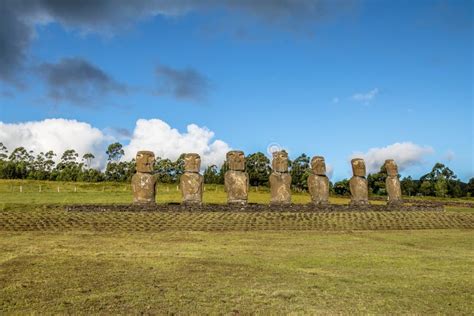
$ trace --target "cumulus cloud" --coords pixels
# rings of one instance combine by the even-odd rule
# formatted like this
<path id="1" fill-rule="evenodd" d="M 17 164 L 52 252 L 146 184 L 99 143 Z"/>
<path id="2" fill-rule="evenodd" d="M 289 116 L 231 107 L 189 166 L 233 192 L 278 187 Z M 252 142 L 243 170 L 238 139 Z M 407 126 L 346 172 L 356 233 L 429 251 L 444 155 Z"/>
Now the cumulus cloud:
<path id="1" fill-rule="evenodd" d="M 156 90 L 156 94 L 161 95 L 171 95 L 178 99 L 184 99 L 197 101 L 205 99 L 210 88 L 209 80 L 202 74 L 193 68 L 177 69 L 162 65 L 159 65 L 156 69 L 155 73 L 158 81 L 158 87 Z"/>
<path id="2" fill-rule="evenodd" d="M 450 162 L 455 158 L 455 154 L 454 151 L 450 150 L 448 150 L 443 157 L 446 161 Z"/>
<path id="3" fill-rule="evenodd" d="M 10 152 L 15 148 L 21 146 L 33 151 L 37 154 L 52 150 L 58 155 L 57 159 L 59 159 L 62 153 L 68 149 L 75 149 L 81 157 L 84 153 L 92 152 L 96 157 L 95 166 L 101 165 L 101 160 L 104 160 L 104 147 L 111 139 L 101 131 L 87 123 L 81 122 L 75 120 L 59 119 L 47 119 L 42 121 L 33 121 L 21 123 L 6 123 L 0 122 L 0 142 L 3 142 Z"/>
<path id="4" fill-rule="evenodd" d="M 22 146 L 29 150 L 33 150 L 36 154 L 53 150 L 59 157 L 66 149 L 74 149 L 81 155 L 90 152 L 94 154 L 96 158 L 92 167 L 105 167 L 106 157 L 105 153 L 107 145 L 118 140 L 115 134 L 111 133 L 112 128 L 99 129 L 87 123 L 59 118 L 19 123 L 6 123 L 0 122 L 0 140 L 11 152 L 14 148 Z M 201 155 L 203 167 L 214 164 L 220 166 L 224 161 L 226 152 L 230 150 L 229 145 L 222 140 L 214 139 L 214 133 L 208 129 L 194 124 L 188 125 L 186 132 L 180 132 L 161 120 L 157 119 L 139 119 L 130 138 L 129 144 L 124 146 L 125 154 L 125 159 L 133 159 L 138 150 L 152 150 L 158 156 L 175 160 L 183 153 L 190 152 L 195 152 Z"/>
<path id="5" fill-rule="evenodd" d="M 113 92 L 126 93 L 126 86 L 117 82 L 101 69 L 85 60 L 80 58 L 63 58 L 57 63 L 44 63 L 38 67 L 39 73 L 46 81 L 48 88 L 48 96 L 51 100 L 58 101 L 65 101 L 75 105 L 88 106 L 92 105 L 96 97 L 105 95 Z"/>
<path id="6" fill-rule="evenodd" d="M 329 179 L 333 179 L 332 178 L 334 171 L 334 167 L 332 165 L 328 164 L 326 164 L 326 174 Z"/>
<path id="7" fill-rule="evenodd" d="M 305 29 L 312 25 L 316 22 L 344 11 L 353 6 L 350 1 L 344 0 L 333 1 L 325 0 L 302 0 L 298 1 L 288 0 L 262 1 L 243 0 L 239 1 L 226 0 L 115 0 L 78 1 L 34 0 L 0 0 L 0 80 L 11 83 L 15 81 L 16 73 L 22 66 L 26 58 L 28 49 L 34 34 L 35 26 L 40 24 L 57 23 L 69 30 L 74 30 L 84 33 L 101 33 L 110 34 L 127 27 L 140 19 L 157 16 L 177 16 L 184 15 L 190 12 L 209 12 L 217 10 L 223 10 L 230 14 L 242 14 L 248 17 L 253 17 L 265 23 L 293 30 Z"/>
<path id="8" fill-rule="evenodd" d="M 373 148 L 369 149 L 366 153 L 358 152 L 354 153 L 350 158 L 355 158 L 357 157 L 365 159 L 367 170 L 371 173 L 378 172 L 386 159 L 394 159 L 398 166 L 400 172 L 412 166 L 423 164 L 425 156 L 433 153 L 434 151 L 431 147 L 418 145 L 411 142 L 401 142 L 386 146 L 387 147 Z"/>
<path id="9" fill-rule="evenodd" d="M 230 150 L 229 145 L 220 140 L 213 140 L 215 133 L 204 127 L 200 127 L 195 124 L 188 125 L 186 132 L 182 133 L 172 127 L 162 120 L 156 119 L 145 120 L 140 118 L 136 123 L 130 142 L 125 148 L 125 155 L 127 159 L 133 158 L 138 150 L 152 150 L 157 156 L 174 160 L 178 158 L 182 153 L 193 152 L 200 154 L 203 166 L 214 165 L 220 166 L 223 162 L 225 158 L 226 152 Z"/>
<path id="10" fill-rule="evenodd" d="M 378 94 L 379 93 L 379 89 L 377 88 L 375 88 L 370 91 L 365 93 L 357 93 L 353 95 L 352 95 L 351 99 L 355 101 L 362 102 L 365 104 L 369 104 Z"/>

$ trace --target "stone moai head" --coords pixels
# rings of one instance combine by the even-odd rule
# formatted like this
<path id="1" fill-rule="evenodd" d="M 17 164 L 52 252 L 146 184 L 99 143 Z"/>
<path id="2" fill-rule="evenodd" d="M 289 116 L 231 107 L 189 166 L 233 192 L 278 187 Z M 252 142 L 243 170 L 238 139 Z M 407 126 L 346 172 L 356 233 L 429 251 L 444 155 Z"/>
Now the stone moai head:
<path id="1" fill-rule="evenodd" d="M 351 160 L 351 161 L 353 173 L 354 176 L 363 177 L 365 177 L 366 173 L 366 169 L 364 160 L 360 158 L 355 158 Z"/>
<path id="2" fill-rule="evenodd" d="M 398 169 L 397 165 L 393 159 L 389 159 L 385 161 L 384 165 L 386 169 L 388 176 L 398 176 Z"/>
<path id="3" fill-rule="evenodd" d="M 149 151 L 138 151 L 136 157 L 136 170 L 137 172 L 146 173 L 151 173 L 153 170 L 153 168 L 155 160 L 155 156 L 153 152 Z"/>
<path id="4" fill-rule="evenodd" d="M 273 158 L 272 163 L 272 168 L 274 172 L 288 172 L 288 153 L 284 150 L 280 151 L 277 151 L 272 153 Z"/>
<path id="5" fill-rule="evenodd" d="M 226 156 L 226 158 L 228 165 L 229 169 L 235 171 L 244 171 L 245 169 L 245 159 L 244 152 L 242 151 L 229 151 Z"/>
<path id="6" fill-rule="evenodd" d="M 184 157 L 184 167 L 186 172 L 190 172 L 199 173 L 201 164 L 201 159 L 198 153 L 186 153 Z"/>
<path id="7" fill-rule="evenodd" d="M 322 175 L 322 176 L 326 175 L 326 168 L 325 161 L 324 157 L 320 156 L 314 156 L 311 161 L 311 168 L 312 170 L 315 175 Z"/>

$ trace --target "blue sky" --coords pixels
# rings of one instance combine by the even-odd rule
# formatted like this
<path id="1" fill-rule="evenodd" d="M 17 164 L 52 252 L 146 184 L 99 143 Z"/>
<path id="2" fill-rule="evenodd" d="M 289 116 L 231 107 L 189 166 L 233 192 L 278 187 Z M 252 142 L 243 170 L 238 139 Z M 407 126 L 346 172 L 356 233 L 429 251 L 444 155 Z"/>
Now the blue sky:
<path id="1" fill-rule="evenodd" d="M 0 71 L 0 120 L 3 124 L 2 141 L 11 146 L 24 145 L 43 150 L 44 142 L 33 142 L 15 129 L 23 123 L 55 118 L 84 122 L 102 131 L 104 140 L 116 139 L 126 144 L 133 141 L 138 119 L 160 119 L 183 134 L 190 123 L 214 132 L 214 138 L 206 136 L 207 146 L 217 139 L 246 152 L 264 151 L 273 143 L 288 150 L 292 159 L 303 152 L 312 155 L 323 155 L 333 170 L 333 180 L 350 176 L 349 158 L 356 153 L 367 159 L 374 168 L 386 158 L 399 158 L 402 174 L 418 176 L 429 171 L 436 160 L 447 164 L 464 180 L 474 176 L 473 147 L 473 1 L 278 1 L 256 2 L 168 1 L 137 2 L 126 5 L 121 0 L 112 5 L 98 0 L 96 8 L 86 5 L 72 8 L 36 1 L 25 7 L 9 0 L 0 0 L 5 12 L 16 18 L 2 24 L 13 32 L 0 31 Z M 136 140 L 136 148 L 146 145 L 160 147 L 160 143 L 141 143 Z M 70 148 L 81 139 L 69 139 Z M 164 136 L 148 135 L 167 142 Z M 49 144 L 53 147 L 59 142 L 53 138 Z"/>

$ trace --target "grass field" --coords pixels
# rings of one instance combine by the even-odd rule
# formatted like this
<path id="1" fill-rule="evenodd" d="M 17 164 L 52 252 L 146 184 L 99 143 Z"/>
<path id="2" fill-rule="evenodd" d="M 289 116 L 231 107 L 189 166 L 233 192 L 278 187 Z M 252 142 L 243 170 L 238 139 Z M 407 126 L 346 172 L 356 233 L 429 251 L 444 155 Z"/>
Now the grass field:
<path id="1" fill-rule="evenodd" d="M 472 314 L 474 309 L 473 248 L 474 209 L 451 207 L 444 212 L 353 212 L 319 213 L 262 212 L 258 213 L 214 212 L 149 212 L 64 212 L 61 203 L 131 203 L 131 191 L 125 184 L 98 184 L 19 181 L 0 181 L 0 313 L 81 313 L 219 314 L 358 313 Z M 158 202 L 179 202 L 180 195 L 175 186 L 163 186 L 159 189 Z M 205 198 L 207 202 L 222 203 L 226 200 L 222 187 L 206 186 Z M 269 193 L 265 189 L 251 190 L 250 201 L 267 202 Z M 299 203 L 309 202 L 309 195 L 297 193 L 294 200 Z M 346 198 L 332 198 L 332 203 L 348 203 Z"/>

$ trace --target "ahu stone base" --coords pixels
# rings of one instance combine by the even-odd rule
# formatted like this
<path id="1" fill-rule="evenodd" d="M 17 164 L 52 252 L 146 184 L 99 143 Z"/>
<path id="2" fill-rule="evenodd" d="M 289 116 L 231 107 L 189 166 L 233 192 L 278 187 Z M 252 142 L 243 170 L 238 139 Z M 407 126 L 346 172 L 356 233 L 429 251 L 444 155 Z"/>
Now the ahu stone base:
<path id="1" fill-rule="evenodd" d="M 65 206 L 66 211 L 101 212 L 115 211 L 130 212 L 221 212 L 225 211 L 232 212 L 361 212 L 365 211 L 374 212 L 393 212 L 430 211 L 444 211 L 444 205 L 431 205 L 421 204 L 394 206 L 372 204 L 361 206 L 334 204 L 320 205 L 316 205 L 312 203 L 306 204 L 288 204 L 284 205 L 280 204 L 263 204 L 249 203 L 245 205 L 231 204 L 208 204 L 194 205 L 175 203 L 166 203 L 164 204 L 82 204 Z"/>

